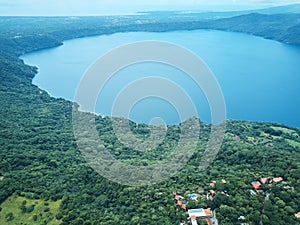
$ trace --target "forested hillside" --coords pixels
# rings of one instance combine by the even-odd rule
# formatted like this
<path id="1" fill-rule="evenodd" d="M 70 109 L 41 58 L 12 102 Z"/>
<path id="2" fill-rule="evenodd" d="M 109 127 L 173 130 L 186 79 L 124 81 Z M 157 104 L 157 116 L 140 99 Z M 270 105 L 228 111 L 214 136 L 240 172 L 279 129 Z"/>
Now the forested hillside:
<path id="1" fill-rule="evenodd" d="M 292 44 L 300 44 L 300 35 L 299 31 L 300 21 L 300 14 L 295 13 L 275 14 L 263 14 L 257 13 L 243 14 L 233 17 L 217 19 L 208 19 L 201 13 L 197 13 L 185 14 L 173 12 L 156 12 L 146 14 L 127 16 L 80 17 L 0 17 L 0 30 L 1 28 L 0 40 L 2 44 L 0 49 L 2 53 L 18 56 L 25 53 L 40 49 L 52 47 L 60 45 L 64 40 L 81 37 L 106 34 L 111 34 L 117 32 L 142 31 L 164 32 L 178 30 L 213 29 L 242 32 Z"/>
<path id="2" fill-rule="evenodd" d="M 300 129 L 273 123 L 263 123 L 243 121 L 227 121 L 227 129 L 222 147 L 212 165 L 204 172 L 199 172 L 198 168 L 210 130 L 210 125 L 201 123 L 200 140 L 195 153 L 186 166 L 174 176 L 161 183 L 152 186 L 140 187 L 123 186 L 110 181 L 95 172 L 85 161 L 75 142 L 72 127 L 72 103 L 62 99 L 55 99 L 31 83 L 37 69 L 23 64 L 18 58 L 22 53 L 58 45 L 64 40 L 77 37 L 110 33 L 121 31 L 147 30 L 152 31 L 165 31 L 175 29 L 194 29 L 203 25 L 201 21 L 193 23 L 181 22 L 153 19 L 150 23 L 146 18 L 137 22 L 137 18 L 128 16 L 123 18 L 115 17 L 113 23 L 109 17 L 66 18 L 0 18 L 1 35 L 0 60 L 0 201 L 0 224 L 86 224 L 177 224 L 188 221 L 186 211 L 176 204 L 173 195 L 174 190 L 188 200 L 187 205 L 187 209 L 198 207 L 215 210 L 220 225 L 225 225 L 246 223 L 258 225 L 289 224 L 300 224 L 294 214 L 300 211 Z M 169 126 L 166 138 L 157 151 L 142 153 L 127 148 L 117 141 L 111 126 L 111 120 L 107 117 L 96 117 L 97 128 L 100 136 L 107 148 L 117 159 L 135 165 L 147 165 L 164 157 L 178 141 L 179 126 Z M 138 135 L 148 135 L 149 127 L 131 122 L 132 130 Z M 254 181 L 261 181 L 261 187 L 257 192 L 251 184 Z M 189 200 L 190 193 L 197 193 L 198 201 Z M 283 179 L 274 181 L 269 185 L 269 181 L 279 177 Z M 260 178 L 269 178 L 265 184 Z M 233 22 L 229 19 L 224 26 Z M 199 225 L 207 222 L 199 220 Z"/>

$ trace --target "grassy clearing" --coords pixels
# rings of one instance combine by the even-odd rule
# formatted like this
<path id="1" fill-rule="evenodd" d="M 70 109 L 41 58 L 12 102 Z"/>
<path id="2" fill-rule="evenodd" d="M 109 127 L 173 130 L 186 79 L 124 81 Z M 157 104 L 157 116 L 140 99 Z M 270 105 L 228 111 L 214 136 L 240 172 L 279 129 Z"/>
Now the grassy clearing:
<path id="1" fill-rule="evenodd" d="M 294 141 L 295 140 L 286 139 L 286 140 L 291 146 L 300 148 L 300 142 Z"/>
<path id="2" fill-rule="evenodd" d="M 282 131 L 284 133 L 291 135 L 297 135 L 296 131 L 294 131 L 294 130 L 282 127 L 279 127 L 271 126 L 271 128 L 277 131 Z"/>
<path id="3" fill-rule="evenodd" d="M 292 139 L 286 138 L 285 137 L 286 142 L 293 147 L 297 147 L 300 148 L 300 142 L 299 142 L 294 139 L 298 139 L 298 135 L 296 131 L 292 129 L 284 128 L 286 127 L 281 127 L 271 126 L 271 128 L 277 131 L 281 131 L 286 134 L 288 134 L 291 138 Z M 275 139 L 279 139 L 282 137 L 276 136 L 271 136 Z M 292 140 L 293 139 L 295 140 Z"/>
<path id="4" fill-rule="evenodd" d="M 60 205 L 62 200 L 59 200 L 55 202 L 51 201 L 46 201 L 42 199 L 30 199 L 23 197 L 13 195 L 0 205 L 2 209 L 0 213 L 0 224 L 13 225 L 38 225 L 43 224 L 52 225 L 56 225 L 62 222 L 58 220 L 54 217 L 58 214 Z"/>

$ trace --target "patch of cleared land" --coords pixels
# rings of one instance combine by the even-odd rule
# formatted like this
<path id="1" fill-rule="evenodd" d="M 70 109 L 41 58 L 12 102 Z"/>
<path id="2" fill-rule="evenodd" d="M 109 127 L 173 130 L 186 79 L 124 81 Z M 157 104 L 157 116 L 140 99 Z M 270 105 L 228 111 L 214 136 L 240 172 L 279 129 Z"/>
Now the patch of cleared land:
<path id="1" fill-rule="evenodd" d="M 300 143 L 296 141 L 288 139 L 285 140 L 291 145 L 291 146 L 300 148 Z"/>
<path id="2" fill-rule="evenodd" d="M 286 127 L 281 127 L 271 126 L 271 128 L 277 131 L 282 131 L 284 133 L 294 136 L 298 136 L 296 131 L 292 129 L 284 128 Z"/>
<path id="3" fill-rule="evenodd" d="M 0 224 L 13 225 L 17 225 L 21 224 L 26 225 L 26 224 L 35 225 L 45 224 L 50 225 L 56 225 L 62 222 L 56 219 L 56 215 L 58 214 L 60 205 L 62 200 L 59 200 L 54 202 L 50 200 L 46 201 L 42 199 L 30 199 L 14 195 L 1 204 L 0 219 Z"/>

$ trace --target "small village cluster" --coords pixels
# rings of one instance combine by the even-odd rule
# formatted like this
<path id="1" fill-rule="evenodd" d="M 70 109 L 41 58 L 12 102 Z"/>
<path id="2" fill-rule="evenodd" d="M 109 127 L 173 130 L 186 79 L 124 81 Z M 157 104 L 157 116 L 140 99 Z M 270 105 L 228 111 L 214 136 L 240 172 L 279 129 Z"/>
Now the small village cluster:
<path id="1" fill-rule="evenodd" d="M 206 196 L 206 199 L 212 201 L 214 200 L 214 195 L 215 197 L 216 193 L 215 191 L 211 189 L 211 191 L 210 189 Z M 212 180 L 209 186 L 212 188 L 214 188 L 217 182 L 218 181 L 213 180 L 213 182 Z M 228 183 L 227 182 L 225 179 L 221 179 L 221 183 L 224 184 Z M 223 194 L 224 194 L 228 196 L 228 195 L 226 190 L 225 190 L 220 193 Z"/>
<path id="2" fill-rule="evenodd" d="M 254 181 L 251 183 L 255 190 L 257 191 L 261 189 L 262 184 L 266 184 L 267 185 L 272 186 L 273 181 L 275 183 L 284 182 L 286 185 L 287 183 L 283 181 L 283 178 L 281 177 L 277 177 L 275 178 L 261 178 L 260 181 Z M 285 189 L 293 189 L 293 187 L 291 187 L 288 185 L 284 186 Z"/>
<path id="3" fill-rule="evenodd" d="M 183 196 L 179 195 L 176 191 L 173 191 L 173 195 L 177 205 L 183 210 L 187 211 L 188 215 L 189 215 L 189 219 L 192 225 L 197 225 L 197 218 L 202 219 L 206 219 L 208 224 L 211 225 L 217 220 L 215 216 L 212 212 L 210 208 L 204 209 L 205 208 L 193 209 L 187 209 L 188 200 L 199 201 L 196 199 L 202 195 L 192 193 L 194 194 L 189 194 L 187 200 Z M 263 184 L 271 187 L 273 183 L 278 183 L 280 182 L 286 186 L 282 188 L 294 190 L 294 188 L 288 185 L 288 183 L 284 181 L 282 177 L 269 178 L 264 177 L 259 180 L 256 180 L 250 183 L 256 191 L 250 190 L 251 195 L 256 195 L 260 191 Z M 211 189 L 210 189 L 207 194 L 202 196 L 204 199 L 208 200 L 213 201 L 217 193 L 213 190 L 218 182 L 214 180 L 212 180 L 209 185 Z M 241 221 L 241 225 L 249 225 L 248 223 L 242 222 L 246 220 L 245 216 L 240 216 L 237 220 Z M 228 182 L 224 179 L 221 179 L 221 183 L 225 185 Z M 219 194 L 223 194 L 229 196 L 226 190 L 224 190 Z M 300 211 L 294 215 L 300 219 Z M 205 191 L 201 187 L 198 191 L 202 193 Z"/>
<path id="4" fill-rule="evenodd" d="M 208 220 L 208 224 L 213 224 L 211 220 L 212 215 L 213 217 L 212 211 L 208 208 L 206 209 L 200 208 L 198 209 L 188 209 L 188 214 L 192 225 L 197 225 L 197 218 L 204 219 Z M 187 207 L 188 201 L 184 199 L 184 197 L 176 193 L 178 192 L 174 191 L 173 190 L 173 195 L 176 202 L 177 200 L 177 205 L 181 207 L 182 209 L 186 211 L 187 209 Z M 189 194 L 189 199 L 193 201 L 197 201 L 197 198 L 200 196 L 197 194 Z"/>
<path id="5" fill-rule="evenodd" d="M 178 193 L 174 191 L 173 193 L 174 197 L 174 198 L 177 202 L 178 207 L 179 206 L 184 210 L 186 210 L 187 201 L 183 199 L 185 198 L 184 197 L 180 195 L 176 194 Z"/>
<path id="6" fill-rule="evenodd" d="M 287 189 L 292 189 L 290 190 L 294 191 L 294 187 L 289 186 L 283 179 L 282 177 L 269 178 L 269 177 L 267 178 L 261 178 L 260 181 L 256 180 L 256 181 L 251 182 L 251 184 L 253 187 L 257 192 L 260 191 L 261 188 L 263 184 L 267 185 L 271 187 L 273 183 L 278 183 L 280 182 L 284 184 L 283 188 L 289 190 Z M 294 214 L 296 218 L 300 219 L 300 212 Z M 252 190 L 251 189 L 251 194 L 254 195 L 256 195 L 256 193 Z"/>

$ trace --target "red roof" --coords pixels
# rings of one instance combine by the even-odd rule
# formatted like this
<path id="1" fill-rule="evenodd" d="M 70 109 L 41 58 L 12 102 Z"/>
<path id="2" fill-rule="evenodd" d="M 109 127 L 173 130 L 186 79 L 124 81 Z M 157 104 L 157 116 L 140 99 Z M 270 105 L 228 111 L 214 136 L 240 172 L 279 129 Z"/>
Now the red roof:
<path id="1" fill-rule="evenodd" d="M 210 194 L 213 195 L 217 194 L 216 193 L 214 190 L 210 190 Z"/>
<path id="2" fill-rule="evenodd" d="M 257 190 L 258 189 L 260 189 L 261 185 L 262 184 L 258 181 L 254 181 L 251 183 L 253 187 Z"/>
<path id="3" fill-rule="evenodd" d="M 177 201 L 183 199 L 183 197 L 179 195 L 175 195 L 175 197 L 174 197 Z"/>
<path id="4" fill-rule="evenodd" d="M 205 214 L 207 215 L 211 215 L 212 213 L 210 209 L 208 208 L 209 209 L 204 209 Z"/>
<path id="5" fill-rule="evenodd" d="M 300 219 L 300 212 L 299 212 L 295 214 L 295 217 L 299 219 Z"/>
<path id="6" fill-rule="evenodd" d="M 265 184 L 268 180 L 270 178 L 261 178 L 261 182 Z"/>
<path id="7" fill-rule="evenodd" d="M 279 182 L 283 180 L 283 178 L 281 177 L 276 177 L 278 178 L 273 178 L 274 183 L 275 182 Z"/>
<path id="8" fill-rule="evenodd" d="M 210 186 L 213 187 L 215 186 L 216 182 L 217 181 L 211 181 Z"/>

